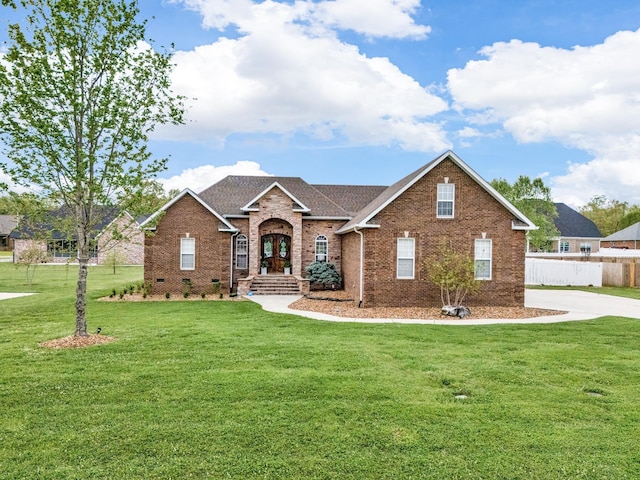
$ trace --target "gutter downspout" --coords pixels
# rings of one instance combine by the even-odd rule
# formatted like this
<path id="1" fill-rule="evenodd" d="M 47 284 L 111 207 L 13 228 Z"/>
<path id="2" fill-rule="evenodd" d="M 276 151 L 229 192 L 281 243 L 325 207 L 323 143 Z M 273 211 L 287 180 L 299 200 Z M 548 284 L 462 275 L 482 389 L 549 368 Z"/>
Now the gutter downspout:
<path id="1" fill-rule="evenodd" d="M 230 295 L 232 293 L 233 279 L 233 261 L 234 241 L 235 237 L 239 234 L 239 231 L 237 231 L 231 235 L 230 250 L 230 280 L 229 291 Z"/>
<path id="2" fill-rule="evenodd" d="M 362 308 L 363 298 L 363 272 L 364 268 L 363 261 L 364 245 L 363 234 L 358 230 L 357 225 L 354 229 L 354 232 L 360 236 L 360 250 L 359 281 L 359 299 L 358 308 Z"/>

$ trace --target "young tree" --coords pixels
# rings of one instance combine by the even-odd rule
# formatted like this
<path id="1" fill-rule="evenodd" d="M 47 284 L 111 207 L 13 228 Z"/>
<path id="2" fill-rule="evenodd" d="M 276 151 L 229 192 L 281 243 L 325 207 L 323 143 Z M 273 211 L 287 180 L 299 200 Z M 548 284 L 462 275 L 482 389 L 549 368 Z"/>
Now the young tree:
<path id="1" fill-rule="evenodd" d="M 155 125 L 169 123 L 180 124 L 183 120 L 183 101 L 171 92 L 169 77 L 172 66 L 170 53 L 157 53 L 145 41 L 145 22 L 137 21 L 137 1 L 115 0 L 3 0 L 3 4 L 13 4 L 24 12 L 24 22 L 9 25 L 9 48 L 0 61 L 0 139 L 4 142 L 7 161 L 0 166 L 16 184 L 39 188 L 44 195 L 54 193 L 73 214 L 79 266 L 76 294 L 76 336 L 87 336 L 86 311 L 87 266 L 92 232 L 101 220 L 98 207 L 115 205 L 121 210 L 130 209 L 144 182 L 165 168 L 166 159 L 153 159 L 145 144 Z"/>
<path id="2" fill-rule="evenodd" d="M 520 176 L 512 185 L 504 179 L 496 179 L 491 182 L 492 186 L 537 226 L 539 229 L 528 231 L 527 238 L 532 248 L 536 250 L 546 250 L 551 243 L 553 238 L 558 236 L 559 232 L 555 226 L 554 220 L 558 214 L 551 197 L 550 188 L 546 186 L 541 178 L 536 178 L 532 181 L 528 176 Z"/>
<path id="3" fill-rule="evenodd" d="M 428 276 L 431 282 L 440 287 L 442 307 L 448 306 L 459 307 L 462 303 L 468 294 L 475 294 L 480 290 L 482 283 L 475 279 L 475 264 L 470 252 L 467 252 L 456 249 L 450 242 L 443 240 L 438 247 L 438 260 L 429 259 L 425 260 L 424 267 L 427 271 Z"/>
<path id="4" fill-rule="evenodd" d="M 26 270 L 27 287 L 31 287 L 33 279 L 35 275 L 36 268 L 38 264 L 43 263 L 49 260 L 46 250 L 36 243 L 32 244 L 19 255 L 16 261 L 17 265 L 25 266 Z"/>

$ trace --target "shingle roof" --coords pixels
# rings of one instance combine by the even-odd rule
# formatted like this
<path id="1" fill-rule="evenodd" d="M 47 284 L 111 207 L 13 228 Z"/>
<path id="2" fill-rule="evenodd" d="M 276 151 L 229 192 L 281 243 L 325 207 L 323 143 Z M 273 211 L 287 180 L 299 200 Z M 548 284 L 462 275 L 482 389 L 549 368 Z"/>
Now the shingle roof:
<path id="1" fill-rule="evenodd" d="M 601 240 L 608 241 L 619 241 L 640 240 L 640 221 L 624 229 L 614 233 Z"/>
<path id="2" fill-rule="evenodd" d="M 338 204 L 347 212 L 352 216 L 364 208 L 389 187 L 385 186 L 351 185 L 315 185 L 314 183 L 313 187 Z"/>
<path id="3" fill-rule="evenodd" d="M 42 222 L 34 225 L 30 224 L 28 221 L 18 226 L 10 235 L 11 238 L 29 238 L 40 232 L 49 232 L 52 239 L 58 239 L 67 238 L 66 233 L 56 230 L 56 224 L 60 224 L 69 219 L 74 217 L 67 207 L 61 207 L 56 210 L 51 211 L 45 214 Z M 116 218 L 119 213 L 118 207 L 106 206 L 96 206 L 94 216 L 97 222 L 91 233 L 91 237 L 95 237 Z M 73 233 L 72 238 L 77 237 Z"/>
<path id="4" fill-rule="evenodd" d="M 555 205 L 558 215 L 554 220 L 555 226 L 560 232 L 561 236 L 566 237 L 582 237 L 601 238 L 602 234 L 593 221 L 584 216 L 563 203 L 555 203 Z"/>
<path id="5" fill-rule="evenodd" d="M 15 229 L 18 223 L 15 215 L 0 215 L 0 235 L 7 235 L 11 233 L 11 231 Z"/>
<path id="6" fill-rule="evenodd" d="M 250 176 L 228 176 L 201 192 L 197 195 L 214 210 L 224 216 L 235 216 L 247 214 L 241 209 L 276 182 L 309 209 L 308 214 L 314 216 L 346 218 L 350 216 L 348 212 L 340 206 L 331 198 L 324 194 L 321 189 L 317 189 L 298 177 Z"/>

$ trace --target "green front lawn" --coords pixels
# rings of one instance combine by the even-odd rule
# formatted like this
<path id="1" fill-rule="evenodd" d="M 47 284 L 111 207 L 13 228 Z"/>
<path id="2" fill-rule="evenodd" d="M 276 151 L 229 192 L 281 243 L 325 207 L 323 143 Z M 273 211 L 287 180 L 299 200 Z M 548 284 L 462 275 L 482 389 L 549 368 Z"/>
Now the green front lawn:
<path id="1" fill-rule="evenodd" d="M 0 478 L 75 479 L 182 478 L 291 479 L 640 479 L 640 411 L 637 406 L 640 389 L 640 321 L 610 317 L 591 321 L 541 325 L 482 326 L 386 325 L 319 322 L 291 315 L 270 314 L 252 302 L 96 302 L 98 296 L 141 279 L 141 268 L 118 269 L 116 276 L 100 267 L 90 269 L 89 325 L 117 338 L 116 343 L 75 350 L 49 350 L 37 343 L 72 333 L 75 267 L 38 267 L 32 288 L 39 295 L 0 302 Z M 0 291 L 27 291 L 23 271 L 0 263 Z"/>
<path id="2" fill-rule="evenodd" d="M 635 299 L 640 299 L 640 288 L 622 287 L 593 287 L 561 286 L 557 287 L 553 286 L 527 286 L 527 288 L 537 289 L 558 290 L 577 290 L 591 293 L 609 295 L 617 296 Z"/>

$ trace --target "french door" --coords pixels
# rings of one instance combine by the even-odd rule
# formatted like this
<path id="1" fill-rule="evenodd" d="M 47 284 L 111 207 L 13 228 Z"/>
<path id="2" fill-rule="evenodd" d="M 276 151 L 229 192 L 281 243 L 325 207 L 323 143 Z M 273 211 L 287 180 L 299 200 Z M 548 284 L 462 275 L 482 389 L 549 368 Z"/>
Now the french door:
<path id="1" fill-rule="evenodd" d="M 283 234 L 270 234 L 262 236 L 261 245 L 261 261 L 266 261 L 268 265 L 268 273 L 275 272 L 283 272 L 285 262 L 290 261 L 291 237 Z"/>

